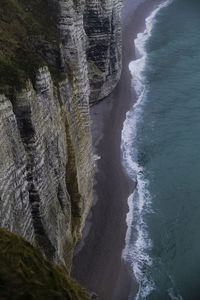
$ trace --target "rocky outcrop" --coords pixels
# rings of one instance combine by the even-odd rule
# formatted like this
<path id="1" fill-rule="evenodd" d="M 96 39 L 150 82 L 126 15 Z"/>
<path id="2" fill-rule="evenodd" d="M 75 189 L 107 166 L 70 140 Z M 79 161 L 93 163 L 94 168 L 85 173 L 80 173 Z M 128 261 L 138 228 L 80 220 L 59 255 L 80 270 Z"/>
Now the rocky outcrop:
<path id="1" fill-rule="evenodd" d="M 5 79 L 2 86 L 0 81 L 0 128 L 0 226 L 25 237 L 49 259 L 62 263 L 70 269 L 74 246 L 79 238 L 92 202 L 92 195 L 94 160 L 90 128 L 89 102 L 90 94 L 92 101 L 100 99 L 110 92 L 119 78 L 121 65 L 120 58 L 120 1 L 116 0 L 107 2 L 103 1 L 66 0 L 52 1 L 48 9 L 53 11 L 50 19 L 54 24 L 49 24 L 49 28 L 53 28 L 56 19 L 57 28 L 50 38 L 41 34 L 43 26 L 34 28 L 38 32 L 33 35 L 33 26 L 28 23 L 23 24 L 27 13 L 31 13 L 35 23 L 39 22 L 36 2 L 31 0 L 28 7 L 21 6 L 19 18 L 23 8 L 25 13 L 12 37 L 13 26 L 8 31 L 12 38 L 20 38 L 20 34 L 28 27 L 28 32 L 26 53 L 32 57 L 33 50 L 35 55 L 31 66 L 23 66 L 24 60 L 20 63 L 19 56 L 14 63 L 15 69 L 11 68 L 7 71 L 10 62 L 4 57 L 3 67 Z M 13 1 L 8 0 L 0 9 L 9 3 L 12 8 Z M 16 86 L 13 78 L 21 78 Z M 50 1 L 44 0 L 40 4 L 48 3 Z M 0 21 L 0 28 L 6 25 Z M 96 25 L 96 34 L 93 30 Z"/>
<path id="2" fill-rule="evenodd" d="M 84 16 L 84 26 L 88 39 L 88 44 L 87 53 L 89 76 L 91 90 L 90 101 L 94 103 L 108 95 L 116 85 L 120 77 L 121 69 L 121 48 L 122 44 L 121 37 L 121 11 L 122 1 L 116 0 L 104 0 L 100 1 L 92 0 L 86 0 L 86 4 Z"/>

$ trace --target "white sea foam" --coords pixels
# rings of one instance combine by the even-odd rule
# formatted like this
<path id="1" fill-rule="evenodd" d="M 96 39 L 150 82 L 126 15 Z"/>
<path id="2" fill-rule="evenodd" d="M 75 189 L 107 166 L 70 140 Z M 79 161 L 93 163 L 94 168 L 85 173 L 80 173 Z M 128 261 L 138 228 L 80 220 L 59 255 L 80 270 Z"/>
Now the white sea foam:
<path id="1" fill-rule="evenodd" d="M 132 75 L 132 83 L 137 94 L 138 98 L 137 102 L 127 114 L 122 133 L 122 143 L 121 147 L 123 158 L 123 163 L 129 175 L 136 180 L 137 186 L 133 194 L 128 197 L 129 212 L 127 215 L 127 224 L 126 245 L 123 251 L 123 259 L 129 263 L 132 267 L 133 272 L 136 279 L 139 284 L 139 291 L 135 300 L 144 299 L 156 288 L 153 280 L 149 275 L 144 272 L 144 267 L 150 267 L 153 262 L 148 252 L 152 247 L 152 242 L 149 237 L 147 225 L 144 220 L 144 215 L 148 213 L 152 212 L 151 205 L 151 197 L 148 188 L 149 183 L 144 177 L 144 170 L 137 162 L 137 147 L 132 146 L 136 145 L 137 129 L 137 125 L 140 121 L 142 117 L 143 106 L 145 102 L 147 91 L 147 87 L 145 83 L 145 78 L 144 74 L 146 65 L 147 56 L 145 47 L 147 41 L 151 35 L 152 30 L 156 20 L 155 17 L 161 8 L 169 4 L 173 0 L 169 0 L 158 6 L 146 20 L 146 28 L 143 33 L 139 33 L 135 41 L 136 54 L 137 60 L 133 61 L 129 64 L 129 69 Z"/>
<path id="2" fill-rule="evenodd" d="M 171 283 L 171 287 L 167 290 L 169 298 L 172 300 L 183 300 L 183 298 L 180 294 L 175 282 L 172 276 L 170 275 L 168 276 Z"/>

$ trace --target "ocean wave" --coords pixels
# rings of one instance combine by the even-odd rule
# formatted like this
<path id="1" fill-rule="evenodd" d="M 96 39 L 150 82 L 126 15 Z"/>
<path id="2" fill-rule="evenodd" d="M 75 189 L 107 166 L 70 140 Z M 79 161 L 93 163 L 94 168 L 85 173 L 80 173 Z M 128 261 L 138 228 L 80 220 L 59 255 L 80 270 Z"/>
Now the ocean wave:
<path id="1" fill-rule="evenodd" d="M 126 245 L 123 251 L 122 258 L 131 265 L 134 276 L 139 284 L 139 291 L 135 300 L 146 299 L 156 287 L 154 282 L 150 275 L 145 272 L 144 268 L 151 267 L 153 262 L 148 253 L 152 247 L 152 242 L 149 236 L 147 224 L 145 223 L 144 216 L 148 213 L 152 213 L 151 202 L 151 196 L 148 190 L 148 186 L 149 184 L 144 175 L 144 169 L 138 164 L 137 141 L 137 127 L 142 118 L 143 106 L 146 100 L 148 89 L 145 79 L 145 72 L 147 59 L 146 46 L 146 41 L 150 38 L 153 27 L 156 22 L 156 15 L 162 8 L 170 4 L 173 0 L 169 0 L 158 6 L 146 20 L 146 28 L 143 33 L 139 33 L 135 41 L 136 55 L 137 59 L 129 64 L 129 69 L 132 76 L 132 84 L 136 92 L 138 99 L 136 103 L 126 115 L 126 120 L 125 120 L 122 132 L 122 140 L 121 149 L 123 157 L 123 164 L 129 176 L 135 180 L 137 184 L 135 191 L 128 197 L 129 212 L 127 215 L 127 222 Z"/>

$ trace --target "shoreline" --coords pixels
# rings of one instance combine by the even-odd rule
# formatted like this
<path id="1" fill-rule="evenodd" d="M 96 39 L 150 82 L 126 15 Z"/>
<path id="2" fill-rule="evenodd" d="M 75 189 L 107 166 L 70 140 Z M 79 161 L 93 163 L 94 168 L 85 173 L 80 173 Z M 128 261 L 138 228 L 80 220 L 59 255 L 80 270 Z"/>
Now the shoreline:
<path id="1" fill-rule="evenodd" d="M 125 172 L 121 160 L 121 134 L 126 113 L 137 100 L 135 93 L 131 86 L 131 74 L 128 67 L 129 63 L 135 59 L 134 40 L 139 32 L 143 32 L 145 28 L 145 20 L 159 1 L 151 0 L 143 2 L 135 9 L 135 6 L 142 1 L 124 0 L 122 23 L 123 40 L 122 47 L 122 71 L 121 78 L 117 86 L 111 94 L 102 101 L 91 108 L 91 118 L 93 121 L 92 133 L 95 153 L 102 158 L 97 162 L 97 167 L 95 176 L 94 199 L 94 203 L 87 219 L 82 239 L 76 247 L 73 260 L 72 276 L 78 280 L 83 286 L 99 295 L 100 299 L 105 300 L 123 300 L 128 299 L 128 295 L 131 287 L 131 280 L 125 265 L 120 258 L 125 245 L 125 237 L 127 228 L 126 221 L 126 217 L 128 210 L 128 205 L 127 201 L 128 197 L 134 190 L 134 184 Z M 135 282 L 134 287 L 135 293 L 137 293 L 138 286 Z"/>

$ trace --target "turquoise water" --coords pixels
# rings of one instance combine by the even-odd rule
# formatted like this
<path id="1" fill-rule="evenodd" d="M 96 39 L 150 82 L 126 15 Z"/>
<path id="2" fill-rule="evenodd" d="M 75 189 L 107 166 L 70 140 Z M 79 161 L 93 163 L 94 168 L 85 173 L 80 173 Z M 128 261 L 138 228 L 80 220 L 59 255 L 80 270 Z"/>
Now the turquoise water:
<path id="1" fill-rule="evenodd" d="M 122 137 L 122 148 L 125 167 L 129 173 L 137 182 L 137 187 L 134 193 L 129 198 L 129 213 L 127 217 L 128 229 L 123 257 L 128 263 L 133 271 L 132 275 L 139 284 L 139 291 L 135 299 L 152 299 L 158 300 L 173 299 L 200 300 L 200 294 L 200 4 L 196 1 L 173 0 L 166 3 L 157 9 L 147 21 L 147 28 L 145 32 L 139 35 L 135 43 L 138 54 L 138 59 L 130 64 L 130 68 L 133 78 L 133 83 L 138 96 L 138 103 L 128 112 L 124 127 Z M 131 293 L 129 299 L 134 299 Z"/>

